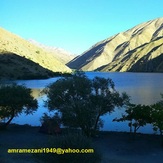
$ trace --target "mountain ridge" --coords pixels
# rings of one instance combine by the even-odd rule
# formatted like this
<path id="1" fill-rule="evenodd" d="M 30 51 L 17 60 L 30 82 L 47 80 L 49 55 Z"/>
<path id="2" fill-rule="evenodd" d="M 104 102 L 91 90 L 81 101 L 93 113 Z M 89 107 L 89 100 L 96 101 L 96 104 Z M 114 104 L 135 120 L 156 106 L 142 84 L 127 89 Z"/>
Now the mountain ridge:
<path id="1" fill-rule="evenodd" d="M 133 68 L 137 61 L 139 60 L 149 52 L 149 50 L 152 50 L 155 46 L 159 46 L 159 49 L 154 52 L 150 53 L 150 57 L 146 57 L 146 59 L 140 61 L 148 62 L 147 61 L 159 56 L 160 55 L 162 55 L 163 50 L 161 42 L 163 43 L 163 18 L 159 18 L 157 19 L 151 20 L 147 22 L 142 23 L 124 32 L 121 32 L 117 34 L 99 42 L 94 45 L 80 56 L 71 61 L 67 64 L 70 68 L 77 69 L 85 71 L 96 71 L 94 70 L 103 71 L 138 71 L 138 68 Z M 139 71 L 163 72 L 162 66 L 160 66 L 161 68 L 157 69 L 145 68 L 139 69 Z M 163 64 L 161 60 L 158 65 Z M 133 58 L 137 58 L 137 60 L 133 60 Z M 149 64 L 143 64 L 147 66 Z M 141 64 L 136 64 L 139 65 Z"/>
<path id="2" fill-rule="evenodd" d="M 72 60 L 75 56 L 75 55 L 61 48 L 56 47 L 52 46 L 45 45 L 34 40 L 31 39 L 27 41 L 29 41 L 29 42 L 49 52 L 53 54 L 57 59 L 58 60 L 62 63 L 65 64 Z"/>
<path id="3" fill-rule="evenodd" d="M 17 55 L 28 60 L 32 63 L 33 61 L 33 67 L 28 67 L 28 68 L 32 75 L 32 72 L 36 73 L 35 72 L 35 67 L 36 65 L 38 69 L 40 69 L 38 72 L 41 76 L 49 76 L 47 75 L 52 73 L 50 72 L 58 72 L 62 73 L 67 72 L 71 72 L 71 69 L 69 68 L 64 64 L 59 61 L 52 53 L 45 50 L 31 43 L 17 35 L 10 32 L 2 28 L 0 28 L 0 54 L 1 60 L 2 62 L 6 60 L 5 57 L 4 59 L 5 54 L 11 54 L 6 58 L 8 59 L 12 58 L 12 54 L 14 54 L 14 59 L 12 63 L 11 63 L 13 67 L 13 62 L 16 63 L 18 63 L 15 59 L 19 57 L 15 57 L 15 55 Z M 2 68 L 4 69 L 8 67 L 6 66 L 10 66 L 10 61 L 7 65 L 0 63 L 1 67 Z M 22 68 L 23 64 L 21 67 L 22 71 L 19 73 L 21 73 L 20 77 L 21 76 L 25 73 L 23 66 Z M 45 69 L 48 71 L 43 71 L 42 74 L 41 73 L 41 68 L 39 67 L 42 67 L 42 70 Z M 16 68 L 17 65 L 15 64 L 15 67 L 18 71 L 18 67 Z M 7 74 L 12 74 L 9 72 L 7 72 Z M 17 77 L 18 75 L 18 74 L 16 75 Z M 23 62 L 26 63 L 28 62 Z M 19 66 L 21 65 L 20 63 Z M 7 75 L 6 78 L 8 77 Z M 2 56 L 3 54 L 3 58 Z M 16 74 L 16 70 L 15 73 Z"/>

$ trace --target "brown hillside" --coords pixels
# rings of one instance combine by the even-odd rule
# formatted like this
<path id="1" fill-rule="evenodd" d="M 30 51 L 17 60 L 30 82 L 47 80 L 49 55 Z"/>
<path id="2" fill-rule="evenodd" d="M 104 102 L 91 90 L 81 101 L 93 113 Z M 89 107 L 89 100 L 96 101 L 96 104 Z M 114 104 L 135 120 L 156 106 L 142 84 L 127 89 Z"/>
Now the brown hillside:
<path id="1" fill-rule="evenodd" d="M 5 52 L 6 53 L 1 53 L 0 58 L 0 79 L 34 79 L 47 78 L 51 77 L 55 75 L 54 72 L 53 72 L 49 70 L 44 68 L 38 64 L 30 60 L 20 56 L 13 53 Z"/>
<path id="2" fill-rule="evenodd" d="M 53 55 L 54 55 L 54 57 L 62 63 L 65 64 L 72 60 L 72 59 L 76 56 L 67 51 L 61 48 L 53 47 L 44 45 L 33 40 L 29 40 L 29 42 L 45 50 Z"/>
<path id="3" fill-rule="evenodd" d="M 0 29 L 0 55 L 8 54 L 8 53 L 17 55 L 21 57 L 22 58 L 29 60 L 44 68 L 45 69 L 55 72 L 71 72 L 71 70 L 66 66 L 62 63 L 56 59 L 54 55 L 41 48 L 36 46 L 22 38 L 5 30 L 1 28 Z M 0 65 L 1 66 L 2 66 L 1 62 Z M 16 64 L 15 66 L 17 66 Z"/>
<path id="4" fill-rule="evenodd" d="M 163 72 L 163 62 L 162 58 L 163 50 L 163 18 L 159 18 L 154 20 L 149 21 L 136 26 L 124 32 L 118 34 L 100 42 L 94 45 L 94 46 L 77 58 L 76 58 L 67 64 L 70 68 L 77 69 L 81 69 L 85 71 L 92 71 L 96 70 L 101 71 L 128 71 L 159 72 Z"/>

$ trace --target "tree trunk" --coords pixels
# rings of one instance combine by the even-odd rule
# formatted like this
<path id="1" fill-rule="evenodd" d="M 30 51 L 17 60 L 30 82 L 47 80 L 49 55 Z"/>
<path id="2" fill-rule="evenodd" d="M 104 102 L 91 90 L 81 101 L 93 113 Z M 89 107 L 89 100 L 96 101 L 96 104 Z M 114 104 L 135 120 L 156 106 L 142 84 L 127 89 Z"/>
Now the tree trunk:
<path id="1" fill-rule="evenodd" d="M 6 129 L 7 127 L 13 119 L 15 115 L 14 108 L 13 111 L 11 118 L 3 125 L 3 129 Z"/>
<path id="2" fill-rule="evenodd" d="M 97 127 L 100 116 L 100 114 L 97 115 L 99 116 L 97 116 L 94 128 L 95 132 L 97 129 Z"/>
<path id="3" fill-rule="evenodd" d="M 12 116 L 5 124 L 6 128 L 8 126 L 14 117 L 14 115 L 12 115 Z"/>
<path id="4" fill-rule="evenodd" d="M 163 146 L 163 133 L 161 129 L 160 130 L 161 143 L 162 148 Z"/>

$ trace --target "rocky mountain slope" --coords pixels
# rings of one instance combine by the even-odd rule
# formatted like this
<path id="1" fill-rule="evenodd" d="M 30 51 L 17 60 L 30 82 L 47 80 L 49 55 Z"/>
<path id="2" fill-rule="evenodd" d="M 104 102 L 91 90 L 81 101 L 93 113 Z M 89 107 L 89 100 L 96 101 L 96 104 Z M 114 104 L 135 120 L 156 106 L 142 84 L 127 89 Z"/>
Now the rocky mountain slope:
<path id="1" fill-rule="evenodd" d="M 13 53 L 9 52 L 4 52 L 0 54 L 0 80 L 3 79 L 39 79 L 52 77 L 56 75 L 59 75 L 59 73 L 54 73 L 54 72 L 49 70 L 30 60 Z"/>
<path id="2" fill-rule="evenodd" d="M 96 70 L 101 71 L 119 71 L 123 72 L 124 71 L 147 72 L 163 72 L 163 18 L 159 18 L 154 20 L 149 21 L 136 26 L 126 31 L 113 36 L 96 44 L 87 51 L 82 54 L 82 55 L 77 57 L 71 61 L 67 65 L 71 68 L 76 69 L 80 69 L 86 71 L 92 71 Z"/>
<path id="3" fill-rule="evenodd" d="M 30 71 L 30 74 L 34 73 L 34 76 L 39 76 L 39 73 L 42 76 L 47 76 L 53 72 L 71 72 L 71 69 L 66 66 L 62 63 L 51 53 L 33 44 L 18 36 L 7 31 L 2 28 L 0 28 L 0 63 L 1 71 L 7 73 L 0 74 L 0 78 L 4 78 L 13 76 L 13 78 L 21 76 L 19 77 L 21 78 L 25 74 Z M 7 74 L 11 74 L 8 77 Z M 8 67 L 12 67 L 12 69 L 10 68 Z M 14 72 L 11 70 L 15 70 Z"/>
<path id="4" fill-rule="evenodd" d="M 54 47 L 48 46 L 42 44 L 37 42 L 38 41 L 32 40 L 30 40 L 28 41 L 35 45 L 53 54 L 55 57 L 56 58 L 62 63 L 65 64 L 72 60 L 74 58 L 76 58 L 74 57 L 76 56 L 71 53 L 61 48 Z"/>

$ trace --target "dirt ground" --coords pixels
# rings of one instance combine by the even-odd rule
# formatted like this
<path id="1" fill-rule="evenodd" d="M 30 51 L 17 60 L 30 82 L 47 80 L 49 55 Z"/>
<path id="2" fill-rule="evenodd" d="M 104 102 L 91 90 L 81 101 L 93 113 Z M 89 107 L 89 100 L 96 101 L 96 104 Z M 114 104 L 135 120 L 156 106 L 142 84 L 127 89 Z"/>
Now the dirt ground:
<path id="1" fill-rule="evenodd" d="M 97 138 L 93 138 L 93 141 L 96 147 L 101 151 L 102 155 L 102 163 L 163 163 L 163 149 L 161 146 L 161 141 L 159 135 L 153 135 L 137 134 L 134 140 L 129 133 L 109 132 L 101 132 Z M 32 154 L 7 154 L 8 149 L 15 148 L 37 148 L 37 145 L 44 147 L 44 143 L 45 145 L 49 139 L 50 135 L 42 134 L 38 132 L 39 128 L 38 127 L 20 126 L 10 126 L 6 131 L 0 131 L 0 163 L 35 163 L 37 162 L 34 158 Z"/>
<path id="2" fill-rule="evenodd" d="M 137 134 L 135 138 L 135 139 L 128 133 L 108 132 L 100 135 L 100 136 L 95 142 L 97 146 L 101 151 L 103 155 L 103 163 L 163 163 L 163 149 L 161 146 L 161 141 L 159 136 L 157 135 Z"/>

